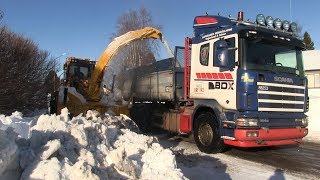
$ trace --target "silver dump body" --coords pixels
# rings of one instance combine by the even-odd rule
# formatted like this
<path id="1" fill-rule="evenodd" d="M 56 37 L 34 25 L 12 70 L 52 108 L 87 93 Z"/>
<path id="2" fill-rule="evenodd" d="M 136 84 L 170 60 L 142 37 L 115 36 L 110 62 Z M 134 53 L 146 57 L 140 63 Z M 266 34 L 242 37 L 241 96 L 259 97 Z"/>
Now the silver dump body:
<path id="1" fill-rule="evenodd" d="M 176 58 L 171 58 L 158 61 L 152 64 L 139 67 L 126 71 L 125 89 L 124 98 L 126 99 L 133 98 L 137 101 L 178 101 L 183 100 L 184 93 L 183 88 L 184 81 L 183 66 L 181 62 L 183 62 L 181 55 L 176 56 Z M 177 55 L 177 48 L 176 53 Z"/>

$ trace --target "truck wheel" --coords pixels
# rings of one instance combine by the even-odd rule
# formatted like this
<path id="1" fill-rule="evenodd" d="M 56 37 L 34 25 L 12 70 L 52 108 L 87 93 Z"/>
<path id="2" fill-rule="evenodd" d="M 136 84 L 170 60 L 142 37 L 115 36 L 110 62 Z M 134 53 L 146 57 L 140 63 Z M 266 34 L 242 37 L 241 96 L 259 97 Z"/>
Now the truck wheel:
<path id="1" fill-rule="evenodd" d="M 150 112 L 148 107 L 147 106 L 143 104 L 138 104 L 140 105 L 133 105 L 133 106 L 130 111 L 130 116 L 135 123 L 136 123 L 139 128 L 141 132 L 146 133 L 149 131 Z"/>
<path id="2" fill-rule="evenodd" d="M 211 113 L 210 112 L 206 112 L 199 115 L 196 119 L 194 129 L 194 139 L 199 150 L 206 153 L 218 153 L 224 151 L 225 147 L 223 141 L 220 137 L 219 132 L 219 126 L 215 116 Z"/>

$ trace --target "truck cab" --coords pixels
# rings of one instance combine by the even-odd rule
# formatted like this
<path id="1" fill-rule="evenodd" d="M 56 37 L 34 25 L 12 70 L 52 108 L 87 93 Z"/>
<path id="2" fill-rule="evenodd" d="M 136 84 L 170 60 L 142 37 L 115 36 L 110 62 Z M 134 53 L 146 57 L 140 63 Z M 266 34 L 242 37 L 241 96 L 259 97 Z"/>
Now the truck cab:
<path id="1" fill-rule="evenodd" d="M 296 30 L 296 24 L 292 22 L 291 27 L 288 21 L 273 20 L 269 17 L 265 18 L 262 14 L 258 15 L 255 23 L 243 21 L 240 15 L 237 20 L 219 16 L 197 16 L 194 21 L 194 31 L 195 35 L 191 40 L 190 98 L 194 100 L 195 110 L 211 108 L 215 116 L 220 119 L 218 123 L 220 136 L 225 144 L 242 147 L 251 147 L 294 144 L 299 143 L 308 132 L 307 128 L 307 117 L 305 113 L 308 109 L 308 101 L 307 81 L 304 73 L 302 55 L 305 46 L 302 41 L 295 36 Z"/>
<path id="2" fill-rule="evenodd" d="M 239 12 L 238 19 L 208 15 L 195 17 L 193 26 L 194 36 L 185 40 L 183 67 L 177 66 L 182 59 L 176 54 L 171 62 L 167 59 L 145 67 L 138 67 L 135 79 L 133 75 L 127 78 L 135 85 L 131 88 L 133 103 L 131 110 L 131 118 L 146 131 L 147 125 L 154 124 L 172 132 L 194 136 L 194 140 L 200 150 L 207 153 L 222 152 L 226 146 L 249 147 L 275 146 L 301 143 L 303 137 L 308 134 L 308 119 L 305 114 L 308 110 L 308 94 L 307 83 L 303 67 L 302 52 L 305 47 L 302 41 L 297 38 L 297 24 L 277 19 L 273 20 L 271 16 L 265 17 L 259 13 L 255 22 L 243 21 L 243 12 Z"/>

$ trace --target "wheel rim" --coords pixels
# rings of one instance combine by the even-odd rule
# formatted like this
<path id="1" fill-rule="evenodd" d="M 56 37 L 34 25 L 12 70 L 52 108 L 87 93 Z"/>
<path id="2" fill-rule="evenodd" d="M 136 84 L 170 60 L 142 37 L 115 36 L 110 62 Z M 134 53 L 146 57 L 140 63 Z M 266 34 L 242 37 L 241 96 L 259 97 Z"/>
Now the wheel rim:
<path id="1" fill-rule="evenodd" d="M 208 123 L 204 123 L 200 125 L 198 132 L 198 136 L 199 140 L 203 145 L 208 146 L 212 143 L 213 137 L 213 131 L 211 127 Z"/>

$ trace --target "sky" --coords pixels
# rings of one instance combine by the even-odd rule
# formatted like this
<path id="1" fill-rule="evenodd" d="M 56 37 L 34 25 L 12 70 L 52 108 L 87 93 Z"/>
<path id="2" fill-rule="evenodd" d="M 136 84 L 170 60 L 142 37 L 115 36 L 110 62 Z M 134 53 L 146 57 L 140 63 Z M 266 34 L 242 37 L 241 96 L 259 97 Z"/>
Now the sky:
<path id="1" fill-rule="evenodd" d="M 30 0 L 0 0 L 0 10 L 4 11 L 4 16 L 0 24 L 8 26 L 11 30 L 31 39 L 37 43 L 41 49 L 46 50 L 50 53 L 52 57 L 57 58 L 63 64 L 65 58 L 70 56 L 97 60 L 112 39 L 112 34 L 116 32 L 116 26 L 119 16 L 131 10 L 137 9 L 142 6 L 146 7 L 151 13 L 155 24 L 162 25 L 162 32 L 172 49 L 176 46 L 183 46 L 185 37 L 191 37 L 193 32 L 192 26 L 194 17 L 198 15 L 204 15 L 206 12 L 211 15 L 215 15 L 219 13 L 224 16 L 230 15 L 236 17 L 238 11 L 243 11 L 245 19 L 255 20 L 256 15 L 260 13 L 284 20 L 291 20 L 303 27 L 303 32 L 308 31 L 315 44 L 315 49 L 320 49 L 320 23 L 317 21 L 320 16 L 320 0 L 310 0 L 306 1 L 296 0 L 275 0 L 261 1 L 263 0 L 197 0 L 122 0 Z M 161 51 L 159 59 L 167 57 Z"/>

